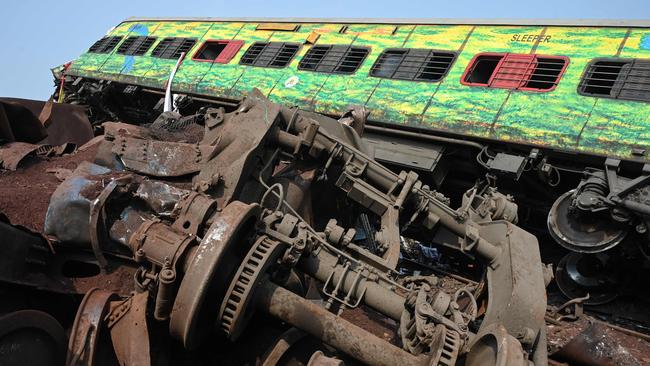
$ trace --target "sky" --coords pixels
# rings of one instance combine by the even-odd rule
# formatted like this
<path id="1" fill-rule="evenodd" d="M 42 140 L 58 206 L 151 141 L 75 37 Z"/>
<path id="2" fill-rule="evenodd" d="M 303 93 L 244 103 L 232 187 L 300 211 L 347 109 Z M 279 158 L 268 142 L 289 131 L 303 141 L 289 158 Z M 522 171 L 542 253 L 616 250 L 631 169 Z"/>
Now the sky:
<path id="1" fill-rule="evenodd" d="M 3 15 L 0 24 L 0 96 L 46 100 L 53 91 L 51 68 L 74 59 L 110 29 L 121 21 L 132 16 L 144 17 L 149 16 L 246 17 L 391 18 L 533 18 L 566 19 L 586 18 L 597 19 L 650 19 L 650 0 L 546 0 L 529 1 L 519 0 L 444 0 L 376 0 L 372 1 L 310 0 L 295 1 L 247 0 L 214 1 L 168 0 L 147 1 L 133 0 L 61 0 L 55 1 L 39 0 L 3 0 L 2 9 Z"/>

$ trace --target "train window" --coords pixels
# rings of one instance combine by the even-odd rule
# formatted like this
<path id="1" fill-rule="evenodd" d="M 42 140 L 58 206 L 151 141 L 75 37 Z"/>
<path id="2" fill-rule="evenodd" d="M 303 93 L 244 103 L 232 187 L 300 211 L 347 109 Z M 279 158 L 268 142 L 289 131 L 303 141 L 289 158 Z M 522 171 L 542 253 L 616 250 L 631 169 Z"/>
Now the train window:
<path id="1" fill-rule="evenodd" d="M 487 86 L 491 77 L 502 57 L 502 55 L 480 55 L 475 58 L 471 65 L 471 71 L 464 76 L 463 79 L 467 84 L 476 85 L 482 85 Z"/>
<path id="2" fill-rule="evenodd" d="M 168 37 L 170 38 L 165 38 L 161 41 L 157 45 L 152 52 L 152 56 L 165 59 L 178 59 L 184 51 L 186 54 L 194 45 L 196 42 L 196 38 L 184 38 Z"/>
<path id="3" fill-rule="evenodd" d="M 299 50 L 300 46 L 299 44 L 276 42 L 256 42 L 250 46 L 242 56 L 239 64 L 252 66 L 265 67 L 282 68 L 288 65 Z"/>
<path id="4" fill-rule="evenodd" d="M 155 37 L 137 36 L 133 36 L 125 39 L 125 41 L 118 47 L 117 53 L 125 55 L 138 56 L 144 55 L 154 43 L 156 39 Z"/>
<path id="5" fill-rule="evenodd" d="M 312 47 L 305 55 L 300 62 L 298 66 L 299 70 L 338 74 L 351 74 L 357 71 L 367 56 L 370 50 L 368 47 L 354 47 L 346 45 L 318 45 Z"/>
<path id="6" fill-rule="evenodd" d="M 650 60 L 630 59 L 622 59 L 613 58 L 609 59 L 597 59 L 592 61 L 587 67 L 583 75 L 577 91 L 582 95 L 638 101 L 650 101 Z"/>
<path id="7" fill-rule="evenodd" d="M 490 53 L 477 54 L 470 63 L 461 79 L 463 85 L 535 91 L 550 91 L 555 88 L 568 64 L 568 58 L 561 56 L 548 56 L 532 54 Z"/>
<path id="8" fill-rule="evenodd" d="M 375 77 L 415 81 L 421 81 L 434 82 L 439 81 L 446 75 L 456 58 L 456 53 L 447 51 L 443 51 L 428 49 L 386 49 L 379 57 L 370 70 L 370 75 Z"/>
<path id="9" fill-rule="evenodd" d="M 204 42 L 197 52 L 193 55 L 193 60 L 221 63 L 228 63 L 237 53 L 242 46 L 244 42 L 240 40 L 209 40 Z"/>
<path id="10" fill-rule="evenodd" d="M 108 53 L 112 51 L 122 38 L 121 36 L 108 36 L 102 38 L 94 43 L 88 50 L 89 53 Z"/>

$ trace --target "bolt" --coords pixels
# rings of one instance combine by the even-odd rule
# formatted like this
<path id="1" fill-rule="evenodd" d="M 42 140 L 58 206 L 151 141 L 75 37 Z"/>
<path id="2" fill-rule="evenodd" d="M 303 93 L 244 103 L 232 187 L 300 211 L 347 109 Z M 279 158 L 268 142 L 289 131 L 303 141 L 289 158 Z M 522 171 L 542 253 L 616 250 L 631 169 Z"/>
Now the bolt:
<path id="1" fill-rule="evenodd" d="M 140 248 L 140 249 L 137 250 L 135 254 L 135 258 L 136 262 L 140 262 L 145 256 L 145 254 L 144 250 Z"/>
<path id="2" fill-rule="evenodd" d="M 160 279 L 162 282 L 169 283 L 173 282 L 175 278 L 175 272 L 171 269 L 162 269 L 160 273 Z"/>

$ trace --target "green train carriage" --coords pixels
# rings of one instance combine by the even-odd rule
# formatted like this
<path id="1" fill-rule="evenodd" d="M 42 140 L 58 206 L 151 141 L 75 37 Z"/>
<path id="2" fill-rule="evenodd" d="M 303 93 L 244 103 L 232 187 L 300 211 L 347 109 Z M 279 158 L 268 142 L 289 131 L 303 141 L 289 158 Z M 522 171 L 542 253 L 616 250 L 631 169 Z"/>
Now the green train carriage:
<path id="1" fill-rule="evenodd" d="M 545 21 L 292 19 L 132 18 L 117 25 L 62 71 L 57 93 L 61 101 L 89 104 L 96 122 L 112 119 L 150 122 L 160 111 L 161 95 L 178 59 L 182 59 L 171 86 L 173 93 L 186 96 L 180 108 L 197 108 L 203 105 L 233 106 L 254 87 L 276 102 L 337 117 L 354 104 L 370 112 L 364 136 L 376 152 L 376 158 L 395 167 L 415 169 L 431 179 L 431 185 L 443 190 L 471 184 L 488 172 L 488 177 L 499 177 L 499 188 L 513 194 L 519 202 L 522 224 L 543 231 L 574 254 L 574 262 L 626 243 L 621 252 L 638 251 L 637 258 L 649 253 L 646 218 L 650 216 L 648 151 L 650 136 L 650 22 L 586 21 Z M 611 289 L 596 289 L 610 296 Z"/>
<path id="2" fill-rule="evenodd" d="M 496 25 L 440 21 L 429 24 L 329 22 L 301 21 L 280 23 L 216 20 L 129 19 L 112 29 L 106 37 L 72 63 L 66 74 L 162 89 L 181 51 L 188 54 L 174 80 L 173 91 L 180 93 L 237 100 L 255 86 L 275 101 L 326 114 L 338 114 L 350 104 L 362 105 L 371 110 L 371 121 L 437 130 L 455 134 L 549 147 L 558 149 L 634 159 L 633 150 L 647 148 L 650 130 L 646 117 L 650 111 L 650 94 L 645 82 L 630 76 L 607 85 L 599 85 L 607 59 L 632 61 L 650 57 L 650 29 L 638 26 L 534 25 Z M 311 50 L 323 46 L 345 46 L 348 50 L 329 50 L 334 62 L 349 62 L 352 67 L 329 70 L 300 67 Z M 264 57 L 271 57 L 274 49 L 281 51 L 275 64 L 263 64 L 264 59 L 247 63 L 249 47 L 269 44 L 272 49 L 262 50 Z M 391 63 L 392 57 L 404 55 L 405 64 L 399 64 L 392 70 L 381 70 L 377 62 Z M 559 72 L 549 75 L 543 66 L 551 66 L 558 57 L 564 61 Z M 226 55 L 202 56 L 208 46 Z M 622 77 L 626 67 L 611 68 Z M 643 65 L 635 68 L 643 79 Z M 494 59 L 507 55 L 499 64 Z M 533 70 L 516 70 L 512 65 Z M 642 89 L 634 96 L 630 89 Z M 436 60 L 441 69 L 432 68 Z M 362 58 L 354 53 L 364 51 Z"/>

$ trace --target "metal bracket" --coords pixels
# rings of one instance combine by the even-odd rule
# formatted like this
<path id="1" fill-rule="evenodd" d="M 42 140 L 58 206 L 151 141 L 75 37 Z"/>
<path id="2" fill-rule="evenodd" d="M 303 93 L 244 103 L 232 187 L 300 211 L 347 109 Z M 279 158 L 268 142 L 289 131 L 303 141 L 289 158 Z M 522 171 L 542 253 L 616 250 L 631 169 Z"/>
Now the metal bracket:
<path id="1" fill-rule="evenodd" d="M 348 273 L 355 273 L 350 268 L 350 263 L 346 262 L 343 268 L 343 272 L 336 283 L 337 284 L 333 284 L 334 280 L 334 271 L 331 271 L 323 286 L 322 293 L 328 297 L 328 299 L 325 308 L 330 309 L 334 301 L 336 301 L 346 307 L 351 308 L 355 308 L 359 306 L 364 296 L 367 289 L 364 287 L 359 297 L 352 303 L 354 294 L 362 279 L 365 279 L 361 271 L 357 271 L 353 284 L 343 298 L 337 296 L 341 289 Z M 334 287 L 330 292 L 326 289 Z M 344 309 L 339 309 L 339 314 L 342 310 Z"/>

